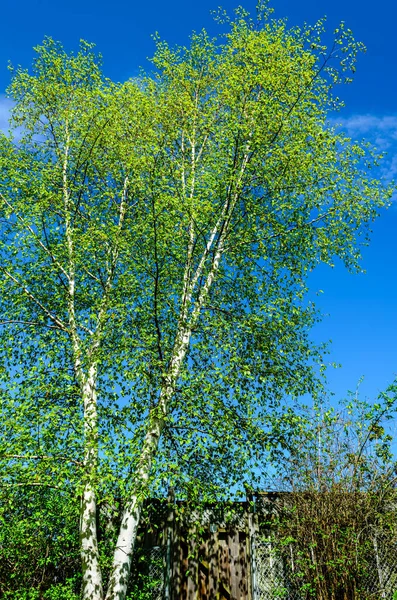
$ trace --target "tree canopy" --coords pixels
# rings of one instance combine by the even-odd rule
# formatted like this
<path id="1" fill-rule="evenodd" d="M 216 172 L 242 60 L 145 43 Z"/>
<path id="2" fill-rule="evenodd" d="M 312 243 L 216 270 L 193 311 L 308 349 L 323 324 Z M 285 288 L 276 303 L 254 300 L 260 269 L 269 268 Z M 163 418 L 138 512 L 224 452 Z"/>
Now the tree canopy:
<path id="1" fill-rule="evenodd" d="M 320 263 L 331 264 L 337 256 L 352 270 L 358 266 L 360 242 L 367 240 L 367 226 L 391 195 L 369 170 L 378 160 L 369 147 L 351 141 L 327 121 L 338 103 L 332 89 L 350 77 L 360 45 L 342 24 L 330 49 L 321 44 L 322 21 L 312 27 L 289 29 L 284 21 L 272 20 L 265 5 L 254 22 L 242 9 L 227 24 L 228 34 L 212 40 L 205 31 L 192 35 L 189 48 L 173 48 L 158 38 L 153 73 L 119 84 L 104 78 L 92 45 L 82 42 L 78 54 L 68 53 L 49 37 L 37 48 L 32 70 L 16 69 L 8 93 L 14 101 L 10 135 L 0 137 L 1 274 L 1 388 L 5 433 L 0 450 L 6 490 L 21 486 L 51 486 L 81 499 L 80 526 L 84 599 L 106 600 L 124 599 L 143 498 L 172 484 L 181 494 L 213 494 L 248 478 L 258 453 L 279 443 L 277 407 L 284 398 L 313 393 L 321 387 L 322 351 L 309 340 L 310 328 L 318 317 L 314 307 L 306 299 L 308 273 Z M 121 525 L 110 570 L 98 549 L 96 522 L 97 502 L 118 497 L 122 506 Z"/>

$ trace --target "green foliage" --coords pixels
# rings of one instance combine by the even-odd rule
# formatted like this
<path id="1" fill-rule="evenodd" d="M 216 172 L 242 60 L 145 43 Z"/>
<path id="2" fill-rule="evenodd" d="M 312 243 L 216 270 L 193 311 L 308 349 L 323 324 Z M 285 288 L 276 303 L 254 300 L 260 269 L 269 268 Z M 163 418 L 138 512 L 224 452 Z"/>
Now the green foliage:
<path id="1" fill-rule="evenodd" d="M 352 270 L 358 267 L 360 243 L 367 241 L 368 225 L 389 201 L 391 191 L 369 173 L 379 159 L 368 146 L 355 143 L 328 125 L 328 114 L 337 107 L 332 87 L 349 78 L 361 46 L 343 25 L 335 33 L 335 43 L 329 52 L 321 41 L 323 22 L 311 27 L 288 29 L 285 21 L 270 20 L 266 2 L 261 9 L 257 26 L 241 8 L 228 23 L 228 35 L 216 41 L 204 32 L 192 35 L 189 48 L 172 48 L 158 39 L 153 74 L 118 85 L 104 78 L 91 45 L 83 42 L 77 54 L 69 54 L 49 37 L 37 48 L 32 70 L 16 69 L 8 92 L 15 102 L 10 125 L 18 137 L 0 136 L 0 310 L 1 470 L 6 488 L 56 486 L 61 496 L 82 497 L 80 521 L 85 570 L 108 568 L 111 549 L 96 540 L 95 521 L 96 503 L 112 502 L 119 495 L 124 506 L 173 486 L 179 496 L 211 500 L 242 484 L 263 455 L 289 440 L 288 426 L 300 422 L 282 402 L 309 392 L 316 397 L 322 392 L 323 348 L 314 346 L 307 334 L 319 315 L 306 298 L 308 273 L 320 263 L 332 264 L 337 256 Z"/>
<path id="2" fill-rule="evenodd" d="M 80 594 L 76 592 L 76 583 L 75 578 L 72 578 L 68 580 L 67 579 L 65 584 L 60 584 L 51 586 L 43 595 L 43 600 L 80 600 Z"/>
<path id="3" fill-rule="evenodd" d="M 163 559 L 159 558 L 155 560 L 150 560 L 150 571 L 149 567 L 148 553 L 139 548 L 134 557 L 134 564 L 132 568 L 133 576 L 129 589 L 126 600 L 151 600 L 162 586 L 165 567 Z"/>
<path id="4" fill-rule="evenodd" d="M 4 596 L 5 600 L 80 600 L 80 594 L 75 592 L 76 586 L 74 578 L 66 580 L 66 583 L 54 584 L 43 593 L 40 592 L 40 590 L 31 588 L 29 589 L 20 589 L 9 592 L 5 592 Z"/>
<path id="5" fill-rule="evenodd" d="M 78 521 L 79 509 L 74 500 L 54 489 L 33 486 L 26 488 L 21 487 L 2 489 L 0 497 L 0 546 L 1 550 L 0 573 L 0 593 L 2 597 L 22 600 L 29 591 L 27 598 L 41 598 L 57 598 L 54 590 L 66 585 L 76 592 L 80 583 L 80 558 L 78 532 Z M 55 587 L 54 581 L 62 582 Z M 67 596 L 63 596 L 72 599 L 73 595 Z"/>
<path id="6" fill-rule="evenodd" d="M 281 501 L 281 505 L 272 522 L 276 545 L 288 565 L 291 584 L 305 598 L 328 600 L 336 597 L 350 600 L 372 598 L 375 590 L 383 591 L 378 579 L 378 545 L 382 551 L 382 560 L 394 560 L 394 548 L 397 537 L 396 524 L 395 460 L 391 452 L 392 437 L 385 430 L 396 409 L 396 386 L 391 386 L 378 402 L 372 405 L 355 397 L 347 401 L 339 410 L 322 405 L 307 412 L 306 426 L 291 448 L 289 458 L 285 460 L 279 487 L 288 491 Z M 392 574 L 387 586 L 392 585 Z"/>

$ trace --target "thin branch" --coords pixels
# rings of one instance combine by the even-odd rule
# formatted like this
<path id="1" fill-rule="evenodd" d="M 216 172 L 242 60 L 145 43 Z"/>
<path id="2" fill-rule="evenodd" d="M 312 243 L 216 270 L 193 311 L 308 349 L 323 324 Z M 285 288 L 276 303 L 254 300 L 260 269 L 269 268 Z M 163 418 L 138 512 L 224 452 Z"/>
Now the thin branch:
<path id="1" fill-rule="evenodd" d="M 52 261 L 59 269 L 65 276 L 68 280 L 68 275 L 66 271 L 59 262 L 54 256 L 48 247 L 41 241 L 39 237 L 34 231 L 32 227 L 27 223 L 25 221 L 18 213 L 11 204 L 4 196 L 0 191 L 0 196 L 4 203 L 12 210 L 16 217 L 31 234 L 36 241 L 39 245 L 46 253 L 50 257 Z"/>
<path id="2" fill-rule="evenodd" d="M 95 275 L 85 267 L 83 266 L 82 265 L 82 270 L 90 277 L 95 281 L 100 284 L 103 289 L 105 286 L 103 280 Z"/>
<path id="3" fill-rule="evenodd" d="M 159 319 L 159 292 L 160 280 L 159 263 L 157 237 L 157 216 L 155 210 L 155 204 L 153 194 L 152 196 L 152 216 L 153 220 L 154 242 L 154 255 L 155 265 L 154 288 L 154 317 L 157 339 L 157 347 L 159 358 L 161 363 L 163 362 L 162 339 L 160 324 Z"/>
<path id="4" fill-rule="evenodd" d="M 42 227 L 47 246 L 50 251 L 50 243 L 47 234 L 47 232 L 44 217 L 44 215 L 42 215 Z M 60 274 L 58 272 L 57 274 L 58 278 L 62 286 L 67 290 L 68 288 L 67 284 L 64 282 Z M 54 263 L 54 259 L 51 252 L 51 258 Z"/>
<path id="5" fill-rule="evenodd" d="M 5 321 L 0 321 L 0 325 L 11 324 L 20 324 L 32 326 L 37 326 L 60 330 L 62 329 L 58 326 L 52 325 L 48 325 L 44 323 L 35 322 L 31 321 L 13 320 L 3 320 Z"/>
<path id="6" fill-rule="evenodd" d="M 23 290 L 27 297 L 31 299 L 47 316 L 58 328 L 68 332 L 68 329 L 63 322 L 50 312 L 30 291 L 24 284 L 16 279 L 13 275 L 3 268 L 2 269 L 3 273 L 13 281 L 19 288 Z"/>
<path id="7" fill-rule="evenodd" d="M 37 486 L 51 488 L 51 489 L 64 490 L 62 487 L 50 484 L 38 482 L 20 482 L 22 483 L 2 484 L 0 482 L 0 487 L 4 488 L 21 487 L 28 486 L 26 487 Z"/>
<path id="8" fill-rule="evenodd" d="M 22 459 L 23 460 L 62 460 L 72 462 L 78 466 L 82 466 L 81 462 L 66 456 L 60 455 L 27 455 L 9 454 L 0 454 L 0 458 Z"/>

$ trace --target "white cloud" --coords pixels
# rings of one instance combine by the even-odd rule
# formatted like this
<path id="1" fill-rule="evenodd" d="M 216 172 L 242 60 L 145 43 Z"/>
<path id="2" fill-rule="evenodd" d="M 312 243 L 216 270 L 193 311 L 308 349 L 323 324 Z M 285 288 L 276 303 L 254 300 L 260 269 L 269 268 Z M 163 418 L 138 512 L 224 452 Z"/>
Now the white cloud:
<path id="1" fill-rule="evenodd" d="M 3 95 L 0 95 L 0 130 L 7 133 L 9 127 L 9 123 L 10 112 L 13 105 L 13 101 Z"/>
<path id="2" fill-rule="evenodd" d="M 390 178 L 395 179 L 396 179 L 397 173 L 397 153 L 392 156 L 389 164 L 389 168 L 388 173 Z"/>
<path id="3" fill-rule="evenodd" d="M 393 145 L 397 139 L 397 115 L 388 115 L 380 116 L 368 114 L 362 115 L 353 115 L 347 118 L 335 119 L 334 124 L 341 127 L 347 134 L 353 138 L 364 138 L 373 143 L 381 149 L 385 149 Z"/>
<path id="4" fill-rule="evenodd" d="M 385 115 L 381 116 L 370 114 L 357 114 L 346 118 L 333 119 L 331 124 L 345 131 L 348 136 L 355 140 L 359 140 L 363 139 L 371 143 L 376 149 L 385 155 L 380 166 L 379 175 L 388 181 L 397 179 L 397 115 Z"/>

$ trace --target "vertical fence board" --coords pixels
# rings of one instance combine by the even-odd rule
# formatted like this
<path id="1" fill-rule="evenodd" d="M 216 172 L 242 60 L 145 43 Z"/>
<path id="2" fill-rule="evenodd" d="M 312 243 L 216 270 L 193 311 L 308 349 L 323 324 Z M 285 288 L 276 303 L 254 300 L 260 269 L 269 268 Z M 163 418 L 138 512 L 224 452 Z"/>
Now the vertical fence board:
<path id="1" fill-rule="evenodd" d="M 247 539 L 246 532 L 239 531 L 238 535 L 239 547 L 238 545 L 239 553 L 238 559 L 239 563 L 238 595 L 239 600 L 249 600 L 248 591 L 249 570 L 249 566 L 247 560 Z"/>
<path id="2" fill-rule="evenodd" d="M 198 550 L 193 530 L 190 530 L 188 534 L 188 553 L 189 551 L 188 560 L 188 569 L 189 573 L 187 579 L 187 600 L 197 600 L 198 588 L 198 580 L 199 576 L 197 556 Z"/>
<path id="3" fill-rule="evenodd" d="M 231 600 L 230 579 L 230 564 L 229 541 L 229 537 L 227 532 L 223 531 L 219 533 L 220 564 L 220 584 L 221 592 L 227 600 Z"/>
<path id="4" fill-rule="evenodd" d="M 219 591 L 219 549 L 218 536 L 217 531 L 213 533 L 209 533 L 208 542 L 207 544 L 208 552 L 209 575 L 208 580 L 209 589 L 208 593 L 210 599 L 216 598 Z"/>
<path id="5" fill-rule="evenodd" d="M 230 575 L 230 582 L 231 600 L 239 600 L 239 584 L 241 575 L 239 561 L 239 540 L 237 531 L 234 531 L 229 534 L 228 540 L 229 544 L 229 553 Z"/>

